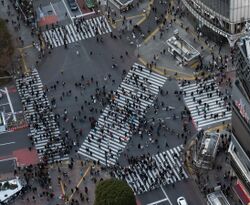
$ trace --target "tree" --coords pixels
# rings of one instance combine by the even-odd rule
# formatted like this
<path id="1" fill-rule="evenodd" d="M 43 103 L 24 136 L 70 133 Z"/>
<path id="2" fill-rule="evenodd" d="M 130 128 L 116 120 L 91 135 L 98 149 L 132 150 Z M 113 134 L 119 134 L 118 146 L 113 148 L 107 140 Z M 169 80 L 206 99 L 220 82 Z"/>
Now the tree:
<path id="1" fill-rule="evenodd" d="M 136 205 L 136 200 L 133 191 L 125 181 L 123 181 L 115 179 L 109 179 L 99 182 L 97 185 L 95 193 L 95 201 L 94 205 Z"/>
<path id="2" fill-rule="evenodd" d="M 12 54 L 13 54 L 14 50 L 13 48 L 11 36 L 7 28 L 6 23 L 3 19 L 0 19 L 0 66 L 1 70 L 5 70 L 6 69 L 6 65 L 10 63 Z"/>

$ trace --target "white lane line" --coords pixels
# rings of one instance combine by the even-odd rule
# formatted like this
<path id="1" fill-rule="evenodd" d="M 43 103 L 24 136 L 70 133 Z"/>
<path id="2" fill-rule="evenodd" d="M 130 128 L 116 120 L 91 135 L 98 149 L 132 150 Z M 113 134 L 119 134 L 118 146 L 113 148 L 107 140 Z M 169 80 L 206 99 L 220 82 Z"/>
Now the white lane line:
<path id="1" fill-rule="evenodd" d="M 10 105 L 8 104 L 10 103 L 2 103 L 4 104 L 0 104 L 0 106 Z"/>
<path id="2" fill-rule="evenodd" d="M 50 1 L 50 4 L 52 8 L 54 14 L 57 15 L 57 14 L 54 8 L 52 3 Z"/>
<path id="3" fill-rule="evenodd" d="M 83 14 L 81 11 L 82 14 L 72 17 L 72 19 L 84 17 L 90 15 L 95 14 L 95 11 L 93 11 L 91 12 Z"/>
<path id="4" fill-rule="evenodd" d="M 13 120 L 16 122 L 17 121 L 15 113 L 13 107 L 10 97 L 8 91 L 7 87 L 5 87 L 5 90 L 7 97 L 10 107 L 11 111 L 13 115 Z"/>
<path id="5" fill-rule="evenodd" d="M 10 145 L 11 144 L 15 144 L 17 142 L 10 142 L 6 143 L 0 144 L 0 146 Z"/>
<path id="6" fill-rule="evenodd" d="M 79 10 L 81 14 L 79 15 L 82 15 L 83 14 L 80 8 L 80 6 L 79 6 L 77 1 L 75 1 L 77 5 L 78 9 Z"/>
<path id="7" fill-rule="evenodd" d="M 0 162 L 8 161 L 12 161 L 13 160 L 17 161 L 17 158 L 15 157 L 11 157 L 9 158 L 1 159 Z"/>
<path id="8" fill-rule="evenodd" d="M 164 198 L 166 199 L 163 199 L 156 201 L 153 202 L 146 205 L 158 205 L 158 204 L 168 200 L 169 199 Z"/>
<path id="9" fill-rule="evenodd" d="M 74 22 L 71 15 L 70 16 L 70 12 L 64 0 L 62 0 L 63 3 L 65 7 L 69 17 L 70 17 L 70 18 L 72 22 L 73 24 Z"/>
<path id="10" fill-rule="evenodd" d="M 162 186 L 162 184 L 160 187 L 163 193 L 168 201 L 170 205 L 173 205 L 165 191 Z"/>

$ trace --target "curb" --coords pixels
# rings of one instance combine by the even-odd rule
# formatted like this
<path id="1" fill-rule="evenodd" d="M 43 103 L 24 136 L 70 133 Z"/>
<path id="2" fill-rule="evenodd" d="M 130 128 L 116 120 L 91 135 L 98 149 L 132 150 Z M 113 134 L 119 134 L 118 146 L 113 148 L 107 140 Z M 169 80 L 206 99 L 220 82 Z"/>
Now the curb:
<path id="1" fill-rule="evenodd" d="M 173 77 L 178 80 L 195 80 L 195 76 L 190 74 L 188 74 L 172 69 L 164 67 L 152 67 L 152 70 L 157 73 L 163 76 L 166 76 Z M 140 63 L 147 67 L 147 61 L 141 57 L 138 58 L 138 59 Z M 177 72 L 177 76 L 176 74 Z"/>

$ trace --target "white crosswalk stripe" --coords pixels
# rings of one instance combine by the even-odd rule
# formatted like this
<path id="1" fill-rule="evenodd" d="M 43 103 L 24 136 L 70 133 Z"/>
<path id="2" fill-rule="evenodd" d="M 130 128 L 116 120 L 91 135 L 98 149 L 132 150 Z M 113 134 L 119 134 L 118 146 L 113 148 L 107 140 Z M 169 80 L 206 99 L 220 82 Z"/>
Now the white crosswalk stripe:
<path id="1" fill-rule="evenodd" d="M 62 46 L 64 46 L 64 42 L 67 44 L 75 42 L 82 40 L 85 40 L 89 38 L 94 37 L 95 37 L 97 33 L 99 35 L 103 35 L 112 32 L 111 28 L 105 16 L 100 16 L 85 20 L 81 23 L 79 22 L 77 27 L 74 23 L 70 24 L 45 31 L 42 34 L 43 37 L 46 43 L 50 45 L 54 48 Z M 78 31 L 77 29 L 78 26 Z"/>
<path id="2" fill-rule="evenodd" d="M 156 189 L 161 185 L 171 184 L 182 180 L 188 178 L 187 174 L 183 167 L 183 164 L 180 152 L 181 153 L 183 149 L 183 144 L 173 148 L 157 154 L 156 155 L 143 157 L 140 161 L 131 162 L 129 166 L 123 167 L 119 166 L 115 166 L 113 173 L 115 177 L 122 180 L 126 180 L 127 182 L 133 190 L 135 194 L 139 194 Z"/>
<path id="3" fill-rule="evenodd" d="M 144 67 L 138 64 L 134 64 L 132 68 L 116 91 L 114 93 L 113 100 L 111 100 L 111 104 L 106 107 L 103 111 L 96 124 L 95 128 L 91 130 L 87 137 L 84 141 L 78 152 L 80 154 L 91 159 L 99 162 L 104 165 L 114 165 L 118 159 L 119 155 L 125 148 L 132 135 L 133 131 L 139 126 L 139 119 L 145 115 L 145 110 L 150 106 L 151 106 L 158 93 L 160 87 L 164 85 L 166 78 L 153 72 L 151 72 Z"/>
<path id="4" fill-rule="evenodd" d="M 43 89 L 43 85 L 39 75 L 35 68 L 30 74 L 20 78 L 16 78 L 16 86 L 22 101 L 24 109 L 25 118 L 29 124 L 30 130 L 30 136 L 34 145 L 37 150 L 40 160 L 49 162 L 54 162 L 60 160 L 65 160 L 69 159 L 68 155 L 67 142 L 63 140 L 60 133 L 59 128 L 54 115 L 50 110 L 51 107 L 48 99 Z"/>
<path id="5" fill-rule="evenodd" d="M 189 110 L 191 114 L 193 122 L 197 129 L 199 130 L 208 128 L 218 124 L 225 123 L 230 120 L 232 115 L 231 110 L 229 98 L 227 95 L 222 93 L 213 79 L 209 79 L 209 80 L 192 83 L 183 81 L 179 84 L 180 89 L 182 92 L 185 103 Z"/>

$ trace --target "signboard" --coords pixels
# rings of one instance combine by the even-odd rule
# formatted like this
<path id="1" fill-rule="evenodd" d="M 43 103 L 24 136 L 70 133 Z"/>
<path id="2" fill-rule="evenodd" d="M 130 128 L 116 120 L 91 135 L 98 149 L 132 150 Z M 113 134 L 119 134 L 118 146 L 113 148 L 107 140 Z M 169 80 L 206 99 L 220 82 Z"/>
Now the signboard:
<path id="1" fill-rule="evenodd" d="M 239 109 L 240 113 L 242 116 L 247 122 L 248 123 L 249 123 L 249 119 L 250 119 L 246 111 L 246 106 L 243 102 L 241 98 L 240 100 L 235 100 L 235 104 L 238 109 Z"/>

